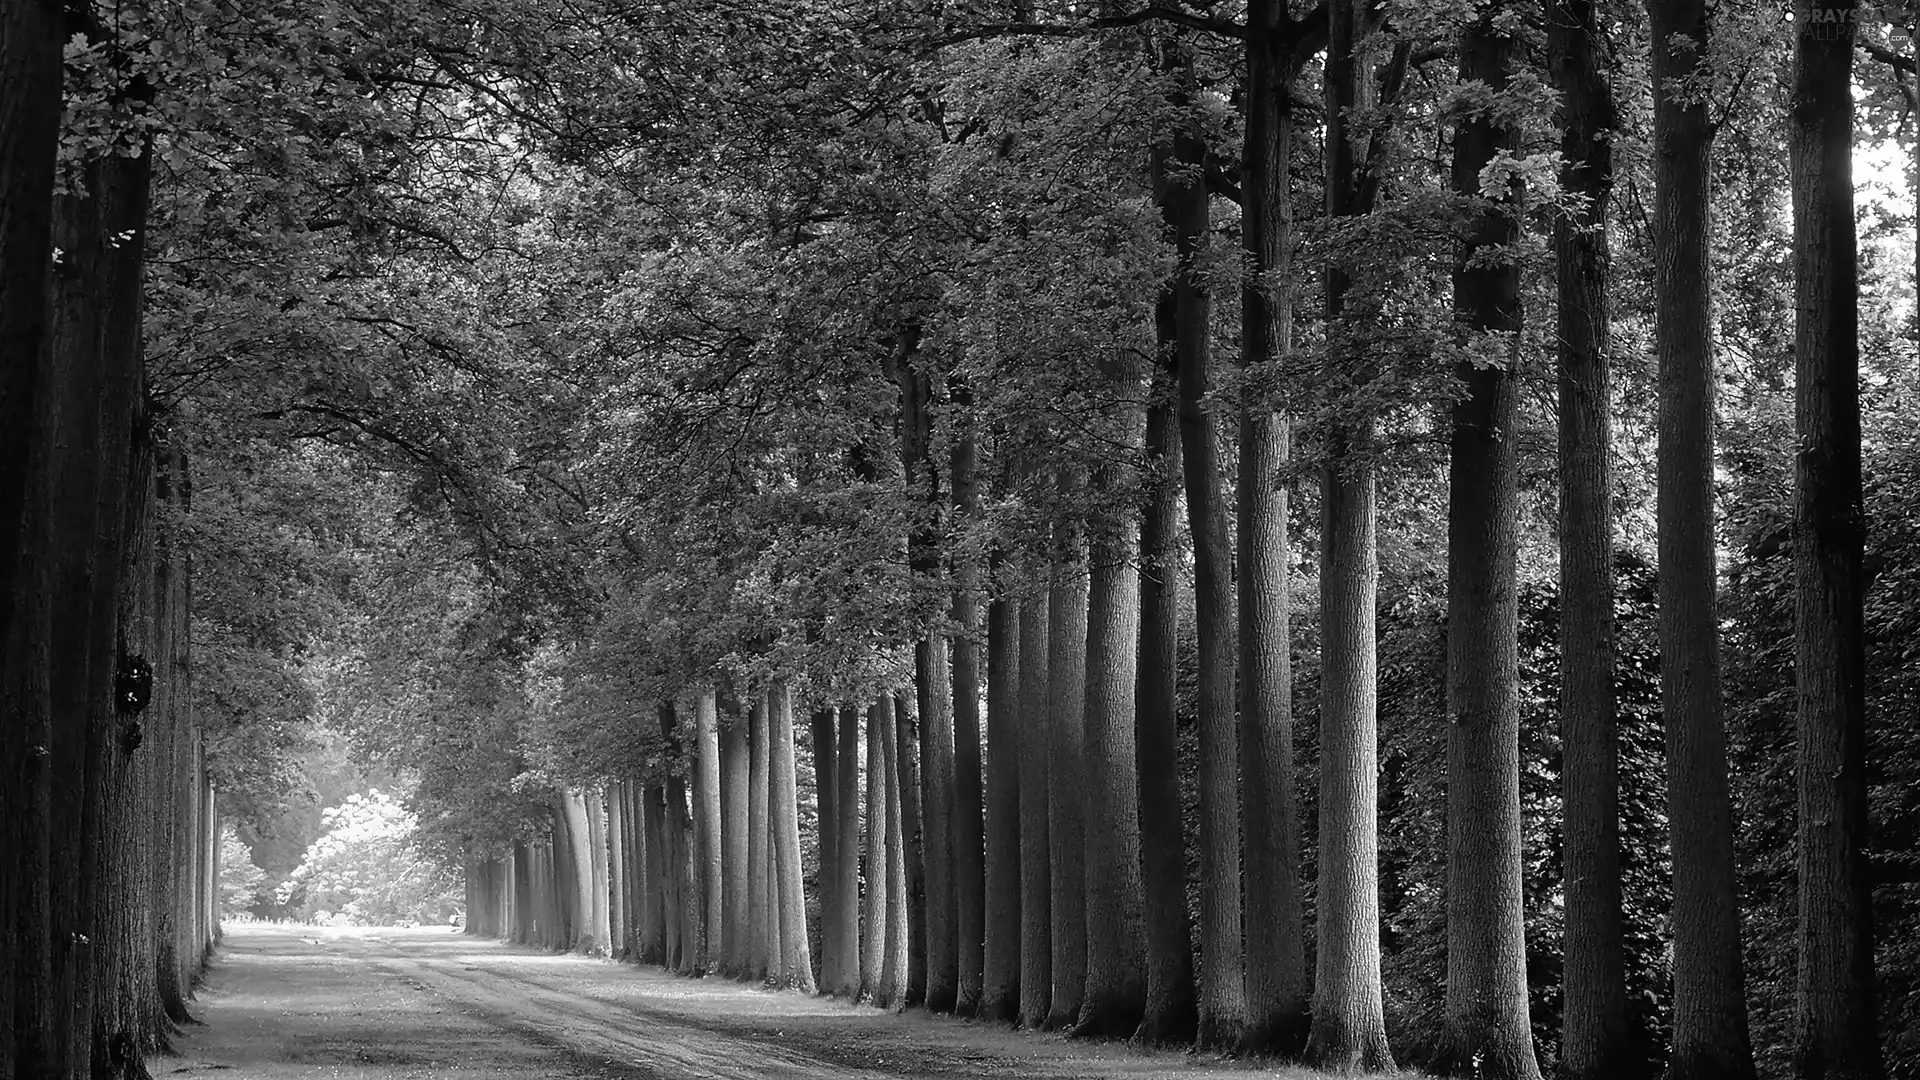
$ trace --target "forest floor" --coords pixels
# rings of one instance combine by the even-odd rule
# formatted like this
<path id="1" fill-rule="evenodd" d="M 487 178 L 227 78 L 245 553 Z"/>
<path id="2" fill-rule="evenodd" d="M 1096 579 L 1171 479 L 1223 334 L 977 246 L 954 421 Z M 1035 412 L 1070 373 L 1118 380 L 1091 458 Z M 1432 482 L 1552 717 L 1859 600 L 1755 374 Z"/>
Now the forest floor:
<path id="1" fill-rule="evenodd" d="M 902 1080 L 909 1078 L 1029 1080 L 1304 1080 L 1314 1074 L 1168 1051 L 1156 1052 L 911 1013 L 893 1015 L 831 999 L 765 991 L 721 979 L 681 979 L 654 969 L 510 947 L 440 928 L 370 930 L 251 924 L 231 928 L 193 1010 L 202 1023 L 178 1041 L 179 1055 L 149 1062 L 154 1077 L 206 1075 L 263 1080 L 369 1080 L 554 1078 L 561 1080 Z"/>

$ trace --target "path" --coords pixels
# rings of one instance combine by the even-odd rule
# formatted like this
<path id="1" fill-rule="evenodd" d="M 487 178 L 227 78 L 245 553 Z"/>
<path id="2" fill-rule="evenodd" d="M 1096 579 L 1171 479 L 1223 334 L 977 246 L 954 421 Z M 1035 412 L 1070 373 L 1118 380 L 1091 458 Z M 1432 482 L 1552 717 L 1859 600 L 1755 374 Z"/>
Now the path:
<path id="1" fill-rule="evenodd" d="M 194 1010 L 205 1023 L 180 1040 L 181 1057 L 151 1061 L 153 1076 L 360 1080 L 508 1080 L 513 1077 L 564 1080 L 1058 1080 L 1300 1080 L 1311 1075 L 1297 1070 L 1256 1070 L 1173 1052 L 1151 1053 L 914 1014 L 895 1016 L 834 1000 L 762 991 L 719 979 L 687 980 L 646 968 L 513 948 L 440 929 L 369 930 L 249 925 L 232 928 Z"/>

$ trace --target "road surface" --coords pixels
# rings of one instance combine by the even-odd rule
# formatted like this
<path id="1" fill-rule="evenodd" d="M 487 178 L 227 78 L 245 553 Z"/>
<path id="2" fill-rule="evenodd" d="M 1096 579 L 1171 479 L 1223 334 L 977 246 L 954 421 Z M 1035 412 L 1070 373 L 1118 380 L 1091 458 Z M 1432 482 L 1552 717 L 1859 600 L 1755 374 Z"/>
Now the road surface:
<path id="1" fill-rule="evenodd" d="M 835 1000 L 764 991 L 721 979 L 683 979 L 649 968 L 503 946 L 442 929 L 343 929 L 245 924 L 229 928 L 219 957 L 194 1006 L 199 1025 L 179 1041 L 180 1056 L 150 1061 L 153 1076 L 353 1080 L 504 1080 L 533 1077 L 560 1080 L 1012 1080 L 1256 1080 L 1303 1080 L 1306 1071 L 1261 1069 L 1173 1052 L 1154 1053 L 912 1013 L 896 1016 Z"/>

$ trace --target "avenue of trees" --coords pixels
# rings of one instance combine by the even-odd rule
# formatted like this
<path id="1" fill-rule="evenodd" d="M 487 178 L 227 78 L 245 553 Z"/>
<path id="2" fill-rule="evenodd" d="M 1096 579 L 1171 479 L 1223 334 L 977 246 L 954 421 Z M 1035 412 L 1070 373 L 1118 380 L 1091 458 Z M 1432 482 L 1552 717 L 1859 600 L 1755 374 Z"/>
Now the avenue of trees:
<path id="1" fill-rule="evenodd" d="M 1920 72 L 1894 8 L 1559 0 L 1106 0 L 572 0 L 0 1 L 0 1016 L 0 1080 L 139 1075 L 189 1013 L 234 843 L 298 854 L 344 813 L 418 822 L 413 846 L 465 878 L 467 932 L 993 1023 L 1292 1060 L 1328 1070 L 1510 1078 L 1920 1077 Z M 340 740 L 407 795 L 322 817 L 311 768 Z M 357 896 L 324 841 L 261 881 Z"/>

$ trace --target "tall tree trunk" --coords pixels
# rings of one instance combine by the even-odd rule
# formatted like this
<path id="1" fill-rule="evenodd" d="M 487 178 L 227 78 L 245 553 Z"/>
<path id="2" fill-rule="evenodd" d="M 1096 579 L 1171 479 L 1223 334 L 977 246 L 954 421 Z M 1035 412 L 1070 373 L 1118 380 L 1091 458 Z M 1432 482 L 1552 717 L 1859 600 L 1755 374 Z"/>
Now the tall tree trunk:
<path id="1" fill-rule="evenodd" d="M 643 829 L 646 847 L 645 858 L 648 880 L 645 894 L 647 899 L 642 956 L 643 961 L 671 968 L 669 940 L 671 901 L 669 870 L 668 829 L 665 822 L 665 797 L 658 781 L 646 784 L 642 796 Z"/>
<path id="2" fill-rule="evenodd" d="M 1020 1019 L 1027 1028 L 1042 1028 L 1048 1015 L 1051 996 L 1051 901 L 1048 797 L 1049 607 L 1045 592 L 1023 598 L 1019 615 L 1019 648 L 1018 791 L 1020 862 L 1020 971 L 1018 999 Z"/>
<path id="3" fill-rule="evenodd" d="M 1540 1076 L 1531 1036 L 1524 934 L 1519 760 L 1517 518 L 1517 374 L 1505 358 L 1487 367 L 1463 360 L 1455 371 L 1466 392 L 1452 407 L 1448 534 L 1448 766 L 1447 979 L 1444 1026 L 1436 1070 L 1448 1075 L 1531 1079 Z M 1457 196 L 1477 203 L 1453 277 L 1455 312 L 1477 349 L 1512 350 L 1508 337 L 1520 331 L 1519 274 L 1510 258 L 1489 250 L 1516 242 L 1519 233 L 1504 193 L 1482 198 L 1480 173 L 1499 151 L 1517 149 L 1517 131 L 1492 107 L 1482 107 L 1457 121 L 1451 182 Z M 1488 13 L 1475 20 L 1459 39 L 1460 78 L 1498 92 L 1507 88 L 1518 46 Z"/>
<path id="4" fill-rule="evenodd" d="M 834 965 L 835 979 L 827 985 L 828 992 L 854 1000 L 861 990 L 860 929 L 860 769 L 859 710 L 850 706 L 840 709 L 837 735 L 837 761 L 834 774 L 836 792 L 834 809 L 837 819 L 834 835 L 837 852 L 834 865 L 837 928 L 832 941 L 840 955 Z"/>
<path id="5" fill-rule="evenodd" d="M 919 775 L 921 887 L 915 892 L 924 897 L 925 922 L 917 922 L 925 948 L 924 985 L 917 994 L 910 991 L 910 1002 L 922 1000 L 931 1012 L 951 1012 L 957 997 L 958 979 L 957 907 L 953 871 L 953 801 L 955 774 L 951 669 L 948 637 L 934 633 L 917 645 Z"/>
<path id="6" fill-rule="evenodd" d="M 1711 125 L 1705 97 L 1685 88 L 1705 74 L 1713 39 L 1705 0 L 1649 1 L 1654 93 L 1653 123 L 1655 348 L 1659 359 L 1659 436 L 1656 458 L 1662 709 L 1665 718 L 1673 883 L 1673 1039 L 1669 1074 L 1673 1080 L 1745 1080 L 1756 1075 L 1747 1019 L 1720 673 L 1714 516 L 1714 400 L 1709 243 Z"/>
<path id="7" fill-rule="evenodd" d="M 1281 381 L 1272 373 L 1292 346 L 1291 202 L 1287 183 L 1293 128 L 1294 27 L 1284 0 L 1250 0 L 1247 26 L 1248 98 L 1243 155 L 1243 246 L 1249 261 L 1243 294 L 1237 515 L 1239 714 L 1238 719 L 1245 902 L 1245 977 L 1248 1023 L 1240 1045 L 1246 1050 L 1296 1054 L 1307 1039 L 1310 1014 L 1293 782 L 1288 496 L 1279 476 L 1289 456 L 1289 422 L 1269 399 Z"/>
<path id="8" fill-rule="evenodd" d="M 609 877 L 609 857 L 606 845 L 607 830 L 604 815 L 604 801 L 600 791 L 589 791 L 584 794 L 592 891 L 589 904 L 583 905 L 588 912 L 591 943 L 587 950 L 594 955 L 610 955 L 611 927 L 608 895 Z"/>
<path id="9" fill-rule="evenodd" d="M 50 365 L 51 352 L 45 349 L 55 167 L 62 112 L 62 50 L 67 37 L 62 3 L 30 0 L 0 7 L 0 113 L 0 355 L 8 359 L 0 368 L 0 921 L 0 1074 L 11 1075 L 16 1063 L 26 1075 L 48 1063 L 52 1035 L 49 866 L 50 799 L 49 740 L 47 641 L 50 616 L 48 504 L 53 429 L 47 424 L 67 373 Z"/>
<path id="10" fill-rule="evenodd" d="M 770 696 L 770 820 L 775 872 L 779 877 L 781 960 L 781 985 L 810 995 L 816 992 L 806 917 L 806 903 L 798 819 L 798 801 L 791 691 L 784 683 L 776 685 Z"/>
<path id="11" fill-rule="evenodd" d="M 1086 889 L 1083 808 L 1086 798 L 1084 759 L 1085 705 L 1088 615 L 1086 535 L 1078 521 L 1057 523 L 1049 593 L 1048 682 L 1048 787 L 1051 974 L 1050 1007 L 1045 1024 L 1049 1029 L 1072 1025 L 1079 1018 L 1087 964 Z M 1068 504 L 1077 497 L 1084 482 L 1070 481 L 1063 484 Z"/>
<path id="12" fill-rule="evenodd" d="M 768 906 L 769 884 L 771 874 L 769 808 L 770 756 L 769 727 L 765 694 L 755 692 L 749 712 L 749 741 L 751 760 L 749 787 L 748 854 L 748 890 L 749 913 L 746 978 L 753 983 L 763 982 L 777 959 L 767 954 L 772 914 Z"/>
<path id="13" fill-rule="evenodd" d="M 835 738 L 835 710 L 829 705 L 811 710 L 809 726 L 815 778 L 818 868 L 817 875 L 822 940 L 821 947 L 819 984 L 830 995 L 840 979 L 836 967 L 838 956 L 839 908 L 843 901 L 837 867 L 839 818 L 837 808 L 837 758 Z"/>
<path id="14" fill-rule="evenodd" d="M 1143 950 L 1144 920 L 1135 735 L 1137 666 L 1140 643 L 1137 525 L 1129 513 L 1092 529 L 1089 560 L 1083 720 L 1084 764 L 1082 793 L 1084 849 L 1084 987 L 1074 1034 L 1126 1038 L 1138 1028 L 1145 1013 L 1146 991 Z M 1135 403 L 1142 387 L 1137 373 L 1127 370 L 1114 383 L 1125 404 L 1119 443 L 1131 450 L 1139 446 L 1141 415 Z M 1094 477 L 1095 499 L 1125 499 L 1129 480 L 1122 465 L 1103 464 Z"/>
<path id="15" fill-rule="evenodd" d="M 700 948 L 697 965 L 701 975 L 717 971 L 722 967 L 722 937 L 725 918 L 724 901 L 717 693 L 712 688 L 702 689 L 696 699 L 695 748 L 693 779 L 693 820 L 696 843 L 695 873 L 701 907 L 694 917 L 700 926 Z"/>
<path id="16" fill-rule="evenodd" d="M 905 890 L 902 895 L 908 915 L 907 965 L 902 1006 L 911 1007 L 924 1003 L 928 961 L 927 935 L 923 932 L 928 920 L 927 890 L 920 795 L 922 791 L 917 732 L 918 726 L 901 695 L 896 694 L 895 717 L 897 728 L 895 768 L 900 780 L 898 811 L 905 864 Z"/>
<path id="17" fill-rule="evenodd" d="M 1561 724 L 1565 902 L 1561 1074 L 1569 1080 L 1599 1080 L 1648 1071 L 1645 1049 L 1634 1047 L 1627 1017 L 1619 820 L 1618 731 L 1614 694 L 1613 570 L 1607 209 L 1612 187 L 1611 145 L 1616 122 L 1610 85 L 1599 52 L 1597 8 L 1593 0 L 1554 0 L 1548 11 L 1550 70 L 1562 97 L 1562 189 L 1583 199 L 1577 210 L 1556 215 L 1553 242 L 1556 260 L 1558 345 L 1561 619 Z"/>
<path id="18" fill-rule="evenodd" d="M 625 809 L 625 782 L 615 781 L 608 786 L 605 796 L 605 814 L 607 822 L 610 880 L 609 947 L 610 955 L 617 959 L 625 957 L 629 936 L 628 900 L 630 893 L 627 829 Z"/>
<path id="19" fill-rule="evenodd" d="M 985 935 L 981 1000 L 976 1014 L 983 1020 L 1016 1023 L 1019 1017 L 1021 905 L 1019 698 L 1019 601 L 1000 592 L 988 605 L 988 692 L 986 784 L 984 814 Z"/>
<path id="20" fill-rule="evenodd" d="M 1212 389 L 1209 292 L 1205 267 L 1210 205 L 1203 178 L 1208 152 L 1202 140 L 1183 130 L 1171 139 L 1173 160 L 1160 196 L 1164 214 L 1171 222 L 1180 263 L 1174 282 L 1179 418 L 1189 529 L 1193 540 L 1199 661 L 1201 944 L 1202 961 L 1197 1044 L 1205 1049 L 1238 1046 L 1248 1022 L 1241 928 L 1241 854 L 1238 798 L 1233 553 L 1220 472 L 1218 423 L 1205 403 Z M 1191 61 L 1182 54 L 1169 65 L 1184 73 Z"/>
<path id="21" fill-rule="evenodd" d="M 1379 925 L 1376 601 L 1378 580 L 1375 477 L 1370 457 L 1371 418 L 1333 423 L 1326 434 L 1327 462 L 1322 471 L 1320 776 L 1316 970 L 1311 1031 L 1304 1059 L 1314 1067 L 1342 1073 L 1392 1071 L 1395 1065 L 1385 1027 Z M 1332 220 L 1370 211 L 1362 198 L 1352 111 L 1363 106 L 1372 80 L 1361 74 L 1355 48 L 1359 32 L 1356 0 L 1333 0 L 1329 5 L 1329 42 L 1325 68 L 1327 213 Z M 1343 322 L 1349 279 L 1339 264 L 1328 264 L 1324 290 L 1328 342 L 1326 362 L 1330 378 L 1350 379 L 1359 365 L 1344 344 Z"/>
<path id="22" fill-rule="evenodd" d="M 596 923 L 593 903 L 595 875 L 590 826 L 584 797 L 579 791 L 570 789 L 557 797 L 557 818 L 565 829 L 568 859 L 567 871 L 571 873 L 568 914 L 571 931 L 565 946 L 568 950 L 595 953 L 601 945 L 596 936 Z"/>
<path id="23" fill-rule="evenodd" d="M 1865 595 L 1857 256 L 1852 177 L 1853 106 L 1851 81 L 1855 3 L 1812 7 L 1809 0 L 1798 0 L 1791 132 L 1796 300 L 1796 456 L 1794 540 L 1796 611 L 1799 951 L 1794 1059 L 1796 1075 L 1807 1080 L 1871 1080 L 1885 1075 L 1877 1022 L 1866 762 L 1864 599 Z"/>
<path id="24" fill-rule="evenodd" d="M 734 978 L 749 978 L 751 909 L 750 872 L 750 753 L 747 717 L 735 716 L 721 735 L 723 816 L 722 824 L 724 916 L 722 922 L 723 973 Z"/>
<path id="25" fill-rule="evenodd" d="M 1179 785 L 1177 726 L 1177 669 L 1180 575 L 1179 490 L 1181 467 L 1175 404 L 1176 301 L 1170 289 L 1162 293 L 1156 308 L 1156 334 L 1161 355 L 1153 370 L 1146 421 L 1147 503 L 1142 528 L 1140 578 L 1141 633 L 1137 673 L 1135 732 L 1139 801 L 1147 994 L 1139 1038 L 1148 1044 L 1191 1043 L 1197 1031 L 1198 1013 L 1193 967 L 1191 922 L 1186 895 L 1186 856 Z M 1163 165 L 1156 154 L 1156 172 Z"/>
<path id="26" fill-rule="evenodd" d="M 954 578 L 953 621 L 960 630 L 952 642 L 954 781 L 952 861 L 957 949 L 957 986 L 954 1013 L 964 1017 L 976 1015 L 983 998 L 985 919 L 984 821 L 980 700 L 981 569 L 977 554 L 964 547 L 953 555 Z M 977 472 L 978 452 L 970 420 L 963 420 L 951 453 L 950 465 L 955 507 L 964 528 L 978 530 L 982 512 Z M 971 406 L 971 394 L 964 382 L 954 388 L 954 405 L 963 409 Z"/>
<path id="27" fill-rule="evenodd" d="M 892 960 L 888 935 L 889 888 L 898 854 L 889 848 L 894 810 L 886 763 L 891 751 L 893 719 L 891 695 L 882 693 L 868 710 L 866 724 L 866 834 L 865 839 L 866 887 L 862 910 L 859 997 L 882 1009 L 893 1006 L 889 989 L 885 984 Z"/>
<path id="28" fill-rule="evenodd" d="M 687 784 L 682 772 L 668 771 L 664 785 L 666 813 L 662 826 L 665 832 L 671 902 L 668 913 L 670 921 L 670 939 L 675 942 L 673 969 L 683 975 L 703 975 L 707 946 L 693 852 L 693 828 L 689 806 Z M 676 706 L 671 702 L 663 702 L 659 709 L 661 729 L 667 745 L 669 760 L 686 760 L 679 732 Z"/>

